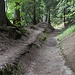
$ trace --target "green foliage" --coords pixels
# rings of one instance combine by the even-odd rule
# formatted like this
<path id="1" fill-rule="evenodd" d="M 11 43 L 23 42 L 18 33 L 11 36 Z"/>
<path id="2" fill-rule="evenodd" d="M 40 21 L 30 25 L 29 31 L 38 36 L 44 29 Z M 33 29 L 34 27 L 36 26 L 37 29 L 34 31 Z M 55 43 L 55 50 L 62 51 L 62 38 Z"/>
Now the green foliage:
<path id="1" fill-rule="evenodd" d="M 1 71 L 0 69 L 0 75 L 22 75 L 22 65 L 16 63 L 12 65 L 11 64 L 7 64 L 4 68 L 3 67 Z"/>
<path id="2" fill-rule="evenodd" d="M 40 41 L 43 42 L 47 39 L 47 34 L 45 33 L 44 32 L 42 36 L 39 36 Z"/>
<path id="3" fill-rule="evenodd" d="M 69 35 L 75 31 L 75 23 L 74 25 L 67 29 L 59 35 L 58 36 L 58 40 L 61 41 L 64 37 Z"/>
<path id="4" fill-rule="evenodd" d="M 67 24 L 68 24 L 72 22 L 74 22 L 75 13 L 74 9 L 75 11 L 75 1 L 73 0 L 58 0 L 59 2 L 56 8 L 57 10 L 57 17 L 61 17 L 62 18 L 60 20 L 64 21 L 63 20 L 65 16 L 65 23 L 67 21 L 66 25 Z M 65 14 L 64 15 L 64 13 L 65 13 Z"/>
<path id="5" fill-rule="evenodd" d="M 70 23 L 71 20 L 74 21 L 75 13 L 75 1 L 73 0 L 52 0 L 54 1 L 50 0 L 35 0 L 35 2 L 34 4 L 34 0 L 16 0 L 18 1 L 14 0 L 5 0 L 6 4 L 6 13 L 8 17 L 11 21 L 13 24 L 14 12 L 15 8 L 20 10 L 21 14 L 20 12 L 21 20 L 21 22 L 20 22 L 22 26 L 25 26 L 33 24 L 34 13 L 33 9 L 35 5 L 36 14 L 36 18 L 37 24 L 39 19 L 40 23 L 42 21 L 42 17 L 44 16 L 48 16 L 46 15 L 47 13 L 47 9 L 50 9 L 50 16 L 52 24 L 57 24 L 62 23 L 64 16 L 64 8 L 65 10 L 65 17 L 67 21 L 67 23 Z M 17 5 L 16 7 L 15 2 L 17 2 L 21 5 Z M 70 21 L 68 20 L 71 19 Z"/>
<path id="6" fill-rule="evenodd" d="M 21 0 L 17 0 L 17 1 L 20 5 L 17 6 L 15 5 L 16 0 L 13 0 L 13 1 L 10 0 L 8 1 L 8 0 L 6 0 L 6 9 L 8 10 L 6 12 L 8 17 L 10 19 L 12 23 L 14 22 L 12 21 L 14 17 L 14 10 L 15 10 L 15 8 L 17 9 L 20 9 L 21 14 L 20 15 L 21 16 L 21 24 L 23 27 L 24 25 L 27 26 L 27 25 L 33 24 L 33 18 L 34 16 L 33 15 L 35 14 L 33 13 L 33 8 L 35 6 L 36 7 L 36 19 L 38 24 L 38 19 L 40 22 L 42 21 L 42 17 L 46 15 L 46 7 L 51 8 L 52 9 L 51 12 L 52 12 L 51 14 L 54 15 L 55 14 L 55 10 L 54 9 L 56 7 L 57 4 L 57 0 L 54 0 L 54 1 L 48 0 L 46 1 L 46 0 L 35 0 L 35 3 L 34 3 L 34 0 L 29 0 L 27 1 L 27 0 L 22 0 L 22 1 Z M 52 22 L 54 22 L 53 17 L 55 17 L 55 16 L 50 17 L 52 18 Z M 16 7 L 15 7 L 16 6 Z M 54 13 L 53 12 L 54 12 Z"/>
<path id="7" fill-rule="evenodd" d="M 25 15 L 21 18 L 24 20 L 25 20 L 25 24 L 30 25 L 28 24 L 33 24 L 34 10 L 33 12 L 34 5 L 36 8 L 36 19 L 38 23 L 38 19 L 42 20 L 41 19 L 44 13 L 44 4 L 43 0 L 40 1 L 40 2 L 37 0 L 36 0 L 35 4 L 33 0 L 28 0 L 30 1 L 26 1 L 23 5 L 22 3 L 21 10 L 24 14 Z M 40 15 L 39 16 L 39 14 L 40 14 Z"/>
<path id="8" fill-rule="evenodd" d="M 27 33 L 27 30 L 24 28 L 20 28 L 21 34 L 23 34 Z"/>

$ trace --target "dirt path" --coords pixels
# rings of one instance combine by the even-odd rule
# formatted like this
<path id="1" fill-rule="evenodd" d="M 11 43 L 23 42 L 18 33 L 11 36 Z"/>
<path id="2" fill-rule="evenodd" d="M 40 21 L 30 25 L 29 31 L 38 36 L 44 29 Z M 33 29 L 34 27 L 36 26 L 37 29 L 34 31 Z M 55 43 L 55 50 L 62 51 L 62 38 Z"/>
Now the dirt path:
<path id="1" fill-rule="evenodd" d="M 57 29 L 56 31 L 49 35 L 49 36 L 46 42 L 43 46 L 43 47 L 39 49 L 35 49 L 31 50 L 31 52 L 27 54 L 23 55 L 24 56 L 20 59 L 20 63 L 22 63 L 23 67 L 23 75 L 74 75 L 70 69 L 71 68 L 67 68 L 69 67 L 65 65 L 65 60 L 64 60 L 62 55 L 60 51 L 57 47 L 57 42 L 56 37 L 58 33 Z"/>

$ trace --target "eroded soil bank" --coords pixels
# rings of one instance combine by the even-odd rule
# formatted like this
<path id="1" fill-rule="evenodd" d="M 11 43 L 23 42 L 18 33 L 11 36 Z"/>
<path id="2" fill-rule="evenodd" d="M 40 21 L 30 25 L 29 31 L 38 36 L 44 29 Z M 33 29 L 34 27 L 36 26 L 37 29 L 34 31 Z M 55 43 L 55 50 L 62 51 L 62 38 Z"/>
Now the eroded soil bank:
<path id="1" fill-rule="evenodd" d="M 0 75 L 19 75 L 17 74 L 21 75 L 19 72 L 20 69 L 17 69 L 21 67 L 17 67 L 18 65 L 18 61 L 21 56 L 27 52 L 28 52 L 28 49 L 30 49 L 32 45 L 36 45 L 34 46 L 39 47 L 43 44 L 42 43 L 46 38 L 46 32 L 51 33 L 54 29 L 55 28 L 51 29 L 49 28 L 49 24 L 47 23 L 40 23 L 35 26 L 33 25 L 29 27 L 26 27 L 26 33 L 24 33 L 22 37 L 19 39 L 14 39 L 10 37 L 9 38 L 8 31 L 6 32 L 5 30 L 4 32 L 0 31 Z"/>
<path id="2" fill-rule="evenodd" d="M 62 40 L 61 45 L 63 52 L 63 53 L 66 58 L 67 63 L 66 63 L 74 72 L 75 74 L 75 32 L 73 33 L 68 36 L 67 36 Z"/>
<path id="3" fill-rule="evenodd" d="M 52 34 L 48 34 L 48 37 L 46 41 L 42 46 L 43 47 L 41 47 L 37 49 L 33 47 L 30 52 L 24 55 L 20 58 L 20 62 L 18 63 L 22 64 L 23 68 L 23 75 L 74 75 L 72 71 L 69 67 L 65 65 L 65 61 L 60 50 L 57 45 L 57 41 L 56 38 L 58 34 L 60 31 L 59 30 L 55 30 Z"/>

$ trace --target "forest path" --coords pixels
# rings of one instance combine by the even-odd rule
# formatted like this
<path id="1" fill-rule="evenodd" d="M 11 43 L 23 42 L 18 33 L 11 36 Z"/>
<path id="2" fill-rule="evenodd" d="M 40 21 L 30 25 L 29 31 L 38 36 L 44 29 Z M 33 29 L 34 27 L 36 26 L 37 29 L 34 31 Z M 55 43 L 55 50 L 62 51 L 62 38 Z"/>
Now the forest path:
<path id="1" fill-rule="evenodd" d="M 56 38 L 58 34 L 60 31 L 56 30 L 52 33 L 50 34 L 49 34 L 47 39 L 45 43 L 41 48 L 35 49 L 35 48 L 30 51 L 30 53 L 28 53 L 22 56 L 20 60 L 20 62 L 23 66 L 23 75 L 74 75 L 70 69 L 71 68 L 67 68 L 69 67 L 65 65 L 65 61 L 59 48 L 57 48 L 57 42 Z"/>

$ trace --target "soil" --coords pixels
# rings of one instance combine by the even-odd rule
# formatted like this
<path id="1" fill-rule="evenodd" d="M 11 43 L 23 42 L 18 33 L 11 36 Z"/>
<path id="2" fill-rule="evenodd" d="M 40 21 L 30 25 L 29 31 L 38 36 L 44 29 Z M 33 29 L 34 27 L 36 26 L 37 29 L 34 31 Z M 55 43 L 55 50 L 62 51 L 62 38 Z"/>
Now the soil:
<path id="1" fill-rule="evenodd" d="M 63 53 L 66 58 L 67 63 L 65 63 L 69 65 L 69 66 L 74 72 L 75 74 L 75 32 L 71 34 L 70 35 L 65 37 L 62 41 L 61 46 L 62 44 Z"/>
<path id="2" fill-rule="evenodd" d="M 48 28 L 48 24 L 46 23 L 39 23 L 38 25 L 34 26 L 31 27 L 33 28 L 27 27 L 26 30 L 27 28 L 27 33 L 25 33 L 25 35 L 20 38 L 22 39 L 18 39 L 14 40 L 13 38 L 9 37 L 8 33 L 9 35 L 8 31 L 1 31 L 0 29 L 0 69 L 1 69 L 5 66 L 7 65 L 5 64 L 12 64 L 10 65 L 14 64 L 12 63 L 15 62 L 16 59 L 20 57 L 20 56 L 28 51 L 28 47 L 29 49 L 31 45 L 34 44 L 38 46 L 41 46 L 41 44 L 39 40 L 39 36 L 40 37 L 43 35 L 44 31 L 47 31 L 49 32 L 51 29 L 49 29 L 49 31 L 47 29 Z M 38 27 L 41 25 L 42 25 L 42 27 Z M 43 27 L 44 26 L 46 27 Z"/>
<path id="3" fill-rule="evenodd" d="M 9 64 L 14 64 L 12 63 L 16 61 L 15 60 L 21 56 L 21 54 L 25 53 L 26 51 L 27 53 L 28 45 L 29 45 L 35 42 L 39 34 L 42 34 L 42 30 L 38 30 L 28 29 L 29 35 L 28 34 L 29 37 L 22 36 L 22 38 L 20 39 L 15 40 L 11 38 L 9 38 L 8 34 L 5 32 L 2 33 L 1 31 L 0 34 L 1 32 L 0 37 L 0 68 L 3 68 L 4 65 Z"/>
<path id="4" fill-rule="evenodd" d="M 42 23 L 37 26 L 32 26 L 28 28 L 27 29 L 29 33 L 27 37 L 26 36 L 22 36 L 22 38 L 17 40 L 15 40 L 11 38 L 10 39 L 7 33 L 8 32 L 0 32 L 0 68 L 1 68 L 6 64 L 13 64 L 13 62 L 17 59 L 15 58 L 20 58 L 19 63 L 20 64 L 23 66 L 22 69 L 23 70 L 22 75 L 74 75 L 75 65 L 74 67 L 75 63 L 74 59 L 75 57 L 75 51 L 74 53 L 75 47 L 75 42 L 74 44 L 75 37 L 75 33 L 74 33 L 69 36 L 65 38 L 64 39 L 62 42 L 62 48 L 64 48 L 63 52 L 68 63 L 66 63 L 70 65 L 69 66 L 65 64 L 66 62 L 63 55 L 62 54 L 61 50 L 58 47 L 58 45 L 57 36 L 60 32 L 61 31 L 56 29 L 56 30 L 50 34 L 49 34 L 51 31 L 49 27 L 48 26 L 48 24 L 44 23 Z M 38 38 L 38 36 L 44 34 L 42 33 L 46 32 L 48 33 L 48 37 L 44 42 L 42 41 L 43 44 L 41 44 Z M 40 27 L 41 24 L 44 27 Z M 27 52 L 29 53 L 24 53 Z M 45 27 L 46 25 L 47 27 Z"/>
<path id="5" fill-rule="evenodd" d="M 58 34 L 60 31 L 61 30 L 56 30 L 52 33 L 47 35 L 49 36 L 48 37 L 45 42 L 42 46 L 43 47 L 38 48 L 38 49 L 34 47 L 30 49 L 30 52 L 24 55 L 20 58 L 20 62 L 18 63 L 22 64 L 23 68 L 23 75 L 74 75 L 71 69 L 66 65 L 65 66 L 65 61 L 63 56 L 62 55 L 61 51 L 58 47 L 57 45 L 57 41 L 56 38 Z"/>

